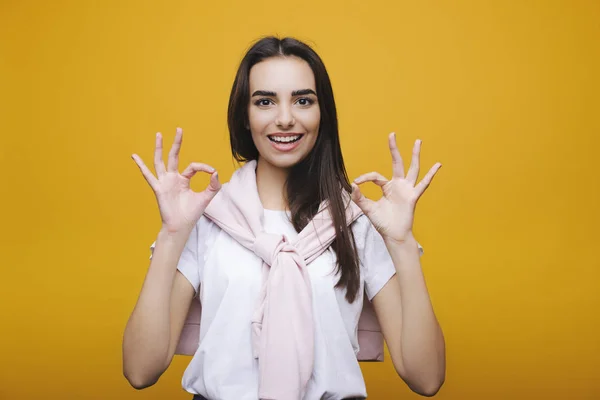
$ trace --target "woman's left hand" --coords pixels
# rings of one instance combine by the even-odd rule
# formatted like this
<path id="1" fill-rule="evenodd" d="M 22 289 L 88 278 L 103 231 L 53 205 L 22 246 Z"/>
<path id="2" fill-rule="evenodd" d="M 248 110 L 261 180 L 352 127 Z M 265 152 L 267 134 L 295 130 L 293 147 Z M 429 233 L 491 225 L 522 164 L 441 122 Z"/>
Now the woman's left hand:
<path id="1" fill-rule="evenodd" d="M 419 160 L 421 141 L 417 140 L 414 145 L 411 163 L 406 178 L 404 174 L 403 161 L 397 147 L 395 133 L 390 133 L 389 138 L 389 146 L 393 163 L 393 175 L 391 180 L 387 180 L 384 176 L 376 172 L 364 174 L 355 179 L 352 185 L 352 199 L 361 209 L 384 239 L 384 240 L 401 243 L 413 237 L 412 233 L 416 203 L 428 187 L 436 173 L 441 167 L 441 163 L 436 163 L 421 181 L 417 184 L 419 172 Z M 361 193 L 358 185 L 366 182 L 373 182 L 382 188 L 383 196 L 377 201 L 370 200 Z"/>

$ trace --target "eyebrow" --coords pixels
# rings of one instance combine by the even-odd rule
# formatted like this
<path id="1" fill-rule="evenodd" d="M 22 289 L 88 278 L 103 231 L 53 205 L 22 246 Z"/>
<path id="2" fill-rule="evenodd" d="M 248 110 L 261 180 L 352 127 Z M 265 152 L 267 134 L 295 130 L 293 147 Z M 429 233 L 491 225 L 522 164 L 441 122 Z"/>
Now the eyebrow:
<path id="1" fill-rule="evenodd" d="M 292 92 L 292 97 L 297 96 L 312 94 L 316 96 L 316 92 L 311 89 L 302 89 L 300 90 L 296 90 Z M 252 97 L 259 96 L 263 96 L 276 97 L 277 93 L 272 91 L 256 90 L 252 95 Z"/>

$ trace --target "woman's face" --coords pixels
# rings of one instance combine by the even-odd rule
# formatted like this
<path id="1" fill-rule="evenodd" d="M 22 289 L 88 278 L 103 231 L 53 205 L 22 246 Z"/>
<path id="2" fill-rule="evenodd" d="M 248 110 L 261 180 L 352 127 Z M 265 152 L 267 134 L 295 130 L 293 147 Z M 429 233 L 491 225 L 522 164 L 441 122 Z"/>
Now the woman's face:
<path id="1" fill-rule="evenodd" d="M 251 68 L 249 77 L 250 97 L 250 102 L 248 106 L 249 125 L 253 140 L 261 158 L 273 166 L 280 168 L 290 168 L 307 156 L 314 146 L 319 132 L 320 112 L 316 91 L 314 74 L 306 61 L 297 57 L 273 57 L 258 63 Z"/>

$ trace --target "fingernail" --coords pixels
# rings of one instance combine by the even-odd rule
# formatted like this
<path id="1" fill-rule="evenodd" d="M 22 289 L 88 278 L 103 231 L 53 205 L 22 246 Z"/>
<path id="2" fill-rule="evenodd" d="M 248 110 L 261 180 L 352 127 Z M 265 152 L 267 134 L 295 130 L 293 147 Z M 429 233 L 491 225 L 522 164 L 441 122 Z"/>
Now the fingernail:
<path id="1" fill-rule="evenodd" d="M 177 133 L 181 133 L 182 132 L 182 128 L 178 127 L 177 127 L 176 131 Z"/>

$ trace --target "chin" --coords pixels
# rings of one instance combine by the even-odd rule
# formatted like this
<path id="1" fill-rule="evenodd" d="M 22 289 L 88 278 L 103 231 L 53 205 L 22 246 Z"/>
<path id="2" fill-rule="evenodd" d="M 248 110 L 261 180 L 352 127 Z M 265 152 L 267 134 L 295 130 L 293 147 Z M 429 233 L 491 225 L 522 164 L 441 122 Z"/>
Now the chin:
<path id="1" fill-rule="evenodd" d="M 263 157 L 268 163 L 274 167 L 282 169 L 290 169 L 301 161 L 306 157 L 306 154 L 302 156 L 294 155 L 274 155 L 270 154 L 269 156 Z"/>

